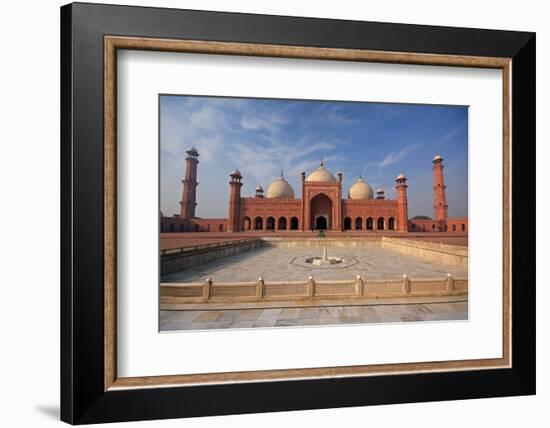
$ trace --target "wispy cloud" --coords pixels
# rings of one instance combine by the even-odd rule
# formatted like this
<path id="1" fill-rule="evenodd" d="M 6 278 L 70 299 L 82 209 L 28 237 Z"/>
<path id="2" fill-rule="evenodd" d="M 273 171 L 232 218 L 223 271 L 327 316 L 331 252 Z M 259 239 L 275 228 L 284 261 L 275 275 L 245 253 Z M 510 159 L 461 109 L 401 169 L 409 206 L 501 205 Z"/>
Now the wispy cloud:
<path id="1" fill-rule="evenodd" d="M 358 123 L 359 119 L 351 116 L 350 114 L 346 112 L 344 107 L 342 105 L 325 103 L 321 106 L 320 111 L 319 119 L 328 122 L 333 125 L 349 125 Z"/>
<path id="2" fill-rule="evenodd" d="M 384 157 L 384 158 L 378 165 L 381 169 L 398 162 L 402 160 L 412 152 L 418 149 L 423 146 L 423 143 L 413 144 L 409 145 L 398 151 L 391 152 Z"/>
<path id="3" fill-rule="evenodd" d="M 467 122 L 463 122 L 458 124 L 458 125 L 442 135 L 436 141 L 437 144 L 443 144 L 453 139 L 463 131 L 467 125 Z"/>
<path id="4" fill-rule="evenodd" d="M 263 130 L 271 132 L 276 132 L 284 125 L 288 122 L 286 118 L 283 115 L 277 114 L 246 113 L 242 117 L 240 123 L 241 127 L 246 130 Z"/>

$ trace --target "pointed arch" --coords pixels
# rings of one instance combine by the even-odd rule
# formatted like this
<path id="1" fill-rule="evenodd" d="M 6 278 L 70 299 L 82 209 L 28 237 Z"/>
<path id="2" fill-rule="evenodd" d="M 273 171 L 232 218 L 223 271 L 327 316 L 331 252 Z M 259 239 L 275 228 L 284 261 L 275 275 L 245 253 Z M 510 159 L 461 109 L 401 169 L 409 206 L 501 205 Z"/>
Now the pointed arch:
<path id="1" fill-rule="evenodd" d="M 374 228 L 374 221 L 372 217 L 368 217 L 366 221 L 366 229 L 369 230 L 373 230 Z"/>
<path id="2" fill-rule="evenodd" d="M 350 217 L 345 217 L 344 222 L 344 230 L 351 230 L 352 226 L 352 221 Z"/>

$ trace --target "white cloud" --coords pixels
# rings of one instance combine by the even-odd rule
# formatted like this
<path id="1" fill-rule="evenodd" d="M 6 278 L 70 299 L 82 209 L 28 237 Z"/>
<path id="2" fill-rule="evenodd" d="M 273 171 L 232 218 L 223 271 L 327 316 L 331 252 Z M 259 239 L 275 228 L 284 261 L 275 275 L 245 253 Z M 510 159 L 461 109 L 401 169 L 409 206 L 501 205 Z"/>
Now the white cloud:
<path id="1" fill-rule="evenodd" d="M 246 130 L 265 130 L 271 132 L 277 132 L 282 126 L 288 122 L 286 118 L 283 115 L 274 113 L 267 114 L 257 113 L 247 113 L 242 116 L 240 123 L 241 127 Z"/>
<path id="2" fill-rule="evenodd" d="M 379 164 L 379 168 L 384 168 L 395 163 L 396 163 L 412 152 L 421 147 L 424 143 L 419 143 L 417 144 L 413 144 L 406 147 L 397 152 L 392 152 L 387 155 Z"/>

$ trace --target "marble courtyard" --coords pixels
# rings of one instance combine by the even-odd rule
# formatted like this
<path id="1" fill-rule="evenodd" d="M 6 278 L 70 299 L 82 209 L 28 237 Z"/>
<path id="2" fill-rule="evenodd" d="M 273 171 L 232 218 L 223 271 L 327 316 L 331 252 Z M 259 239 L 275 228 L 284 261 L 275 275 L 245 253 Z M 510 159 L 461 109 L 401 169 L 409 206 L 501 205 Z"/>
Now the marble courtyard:
<path id="1" fill-rule="evenodd" d="M 241 328 L 257 328 L 423 321 L 468 320 L 467 271 L 467 248 L 463 247 L 391 238 L 367 239 L 323 238 L 319 239 L 266 238 L 215 244 L 211 247 L 193 247 L 189 252 L 165 254 L 161 288 L 160 331 Z M 311 259 L 333 258 L 339 263 L 313 264 Z"/>

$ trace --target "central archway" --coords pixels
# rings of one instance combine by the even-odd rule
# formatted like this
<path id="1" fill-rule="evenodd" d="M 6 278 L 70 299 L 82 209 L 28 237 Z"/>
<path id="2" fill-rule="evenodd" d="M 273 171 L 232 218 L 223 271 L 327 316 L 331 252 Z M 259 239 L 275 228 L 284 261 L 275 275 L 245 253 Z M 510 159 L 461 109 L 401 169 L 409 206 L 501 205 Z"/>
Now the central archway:
<path id="1" fill-rule="evenodd" d="M 332 200 L 322 192 L 311 199 L 310 204 L 310 211 L 311 215 L 310 222 L 312 228 L 322 230 L 330 229 L 332 225 Z"/>
<path id="2" fill-rule="evenodd" d="M 327 219 L 325 216 L 321 215 L 317 217 L 315 223 L 315 229 L 320 230 L 325 230 L 328 228 Z"/>

